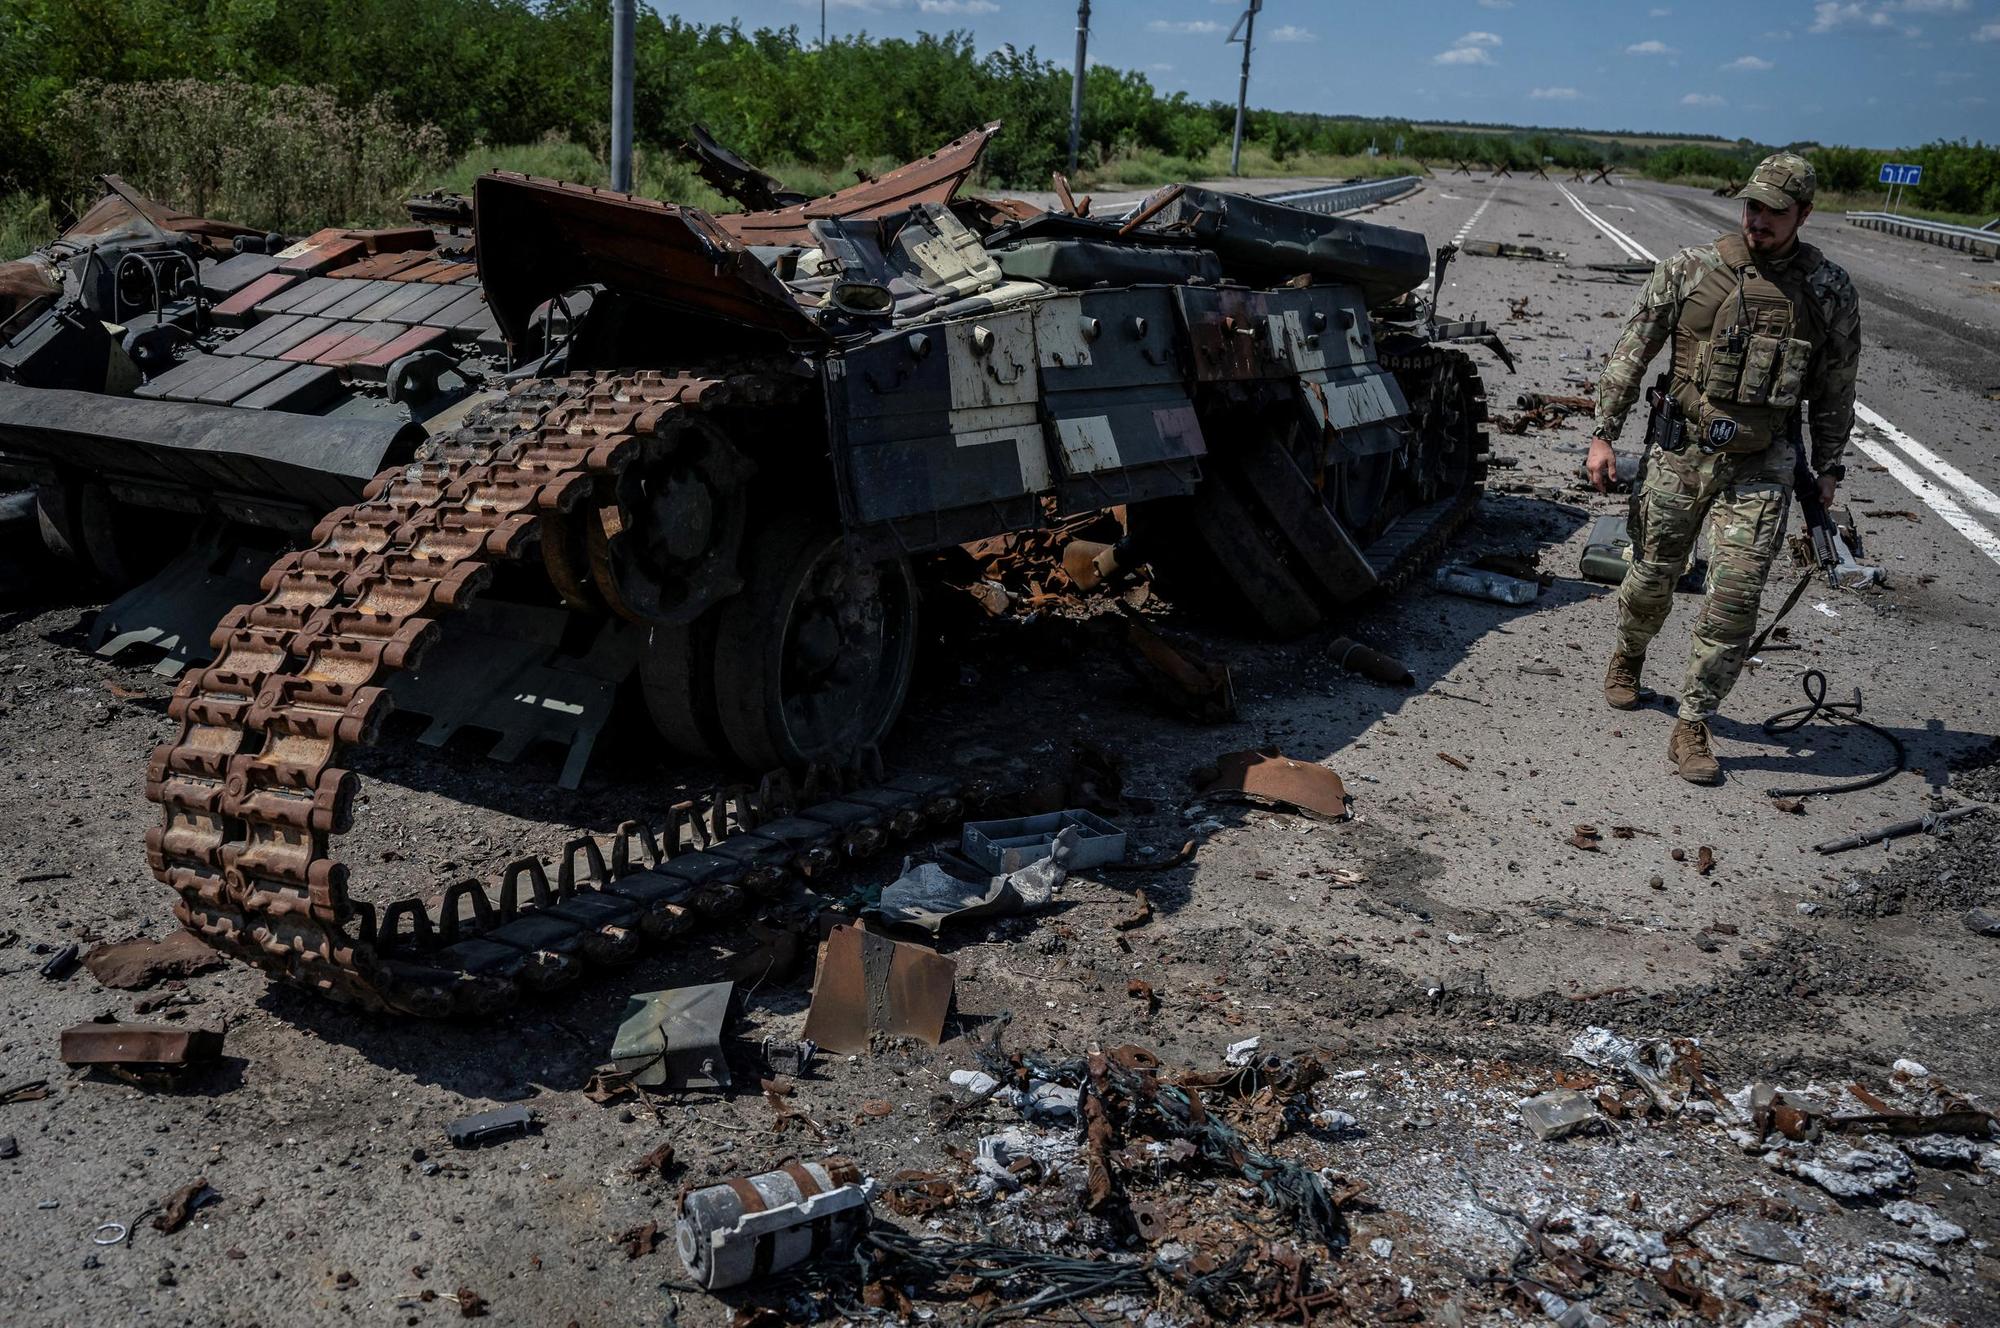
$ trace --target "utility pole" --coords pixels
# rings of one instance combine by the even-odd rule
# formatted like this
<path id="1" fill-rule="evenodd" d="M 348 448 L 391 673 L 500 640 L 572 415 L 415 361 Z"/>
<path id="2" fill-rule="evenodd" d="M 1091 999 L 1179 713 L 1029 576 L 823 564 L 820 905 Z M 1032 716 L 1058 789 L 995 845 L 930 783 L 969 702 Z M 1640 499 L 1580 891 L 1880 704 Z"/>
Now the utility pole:
<path id="1" fill-rule="evenodd" d="M 820 35 L 819 45 L 821 50 L 825 50 L 826 42 L 827 12 L 827 0 L 821 0 L 820 7 L 821 12 Z"/>
<path id="2" fill-rule="evenodd" d="M 1089 0 L 1079 0 L 1076 33 L 1076 52 L 1073 82 L 1067 171 L 1073 173 L 1077 170 L 1080 148 L 1081 119 L 1087 68 L 1087 47 L 1090 10 Z"/>
<path id="3" fill-rule="evenodd" d="M 1240 157 L 1245 120 L 1248 84 L 1249 80 L 1255 15 L 1261 10 L 1262 0 L 1248 0 L 1247 7 L 1228 37 L 1226 42 L 1236 42 L 1239 30 L 1242 34 L 1240 39 L 1244 47 L 1239 88 L 1239 94 L 1232 145 L 1230 172 L 1232 176 L 1240 175 Z"/>
<path id="4" fill-rule="evenodd" d="M 611 189 L 629 193 L 632 189 L 633 128 L 635 0 L 612 0 L 612 64 L 610 165 Z"/>

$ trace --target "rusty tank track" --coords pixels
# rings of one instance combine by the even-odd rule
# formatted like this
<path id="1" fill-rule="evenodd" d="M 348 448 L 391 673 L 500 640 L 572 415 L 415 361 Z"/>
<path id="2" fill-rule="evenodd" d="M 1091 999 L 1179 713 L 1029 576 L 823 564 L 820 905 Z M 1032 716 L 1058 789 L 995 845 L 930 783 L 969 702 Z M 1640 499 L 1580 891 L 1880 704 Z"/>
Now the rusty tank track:
<path id="1" fill-rule="evenodd" d="M 1464 484 L 1414 541 L 1393 553 L 1393 563 L 1381 574 L 1375 593 L 1382 597 L 1404 589 L 1441 554 L 1458 531 L 1478 510 L 1490 470 L 1491 440 L 1483 425 L 1491 418 L 1483 379 L 1471 357 L 1463 352 L 1430 344 L 1407 350 L 1383 349 L 1377 361 L 1400 378 L 1407 392 L 1416 379 L 1426 385 L 1426 406 L 1444 416 L 1440 421 L 1427 414 L 1421 427 L 1465 430 L 1467 475 Z"/>
<path id="2" fill-rule="evenodd" d="M 858 777 L 811 772 L 797 789 L 783 775 L 670 807 L 663 830 L 628 821 L 606 843 L 587 837 L 571 841 L 553 875 L 537 857 L 512 863 L 495 889 L 462 880 L 430 903 L 412 897 L 379 908 L 355 897 L 332 842 L 350 828 L 358 779 L 341 761 L 377 737 L 393 703 L 383 683 L 419 662 L 446 617 L 488 584 L 497 565 L 539 547 L 551 581 L 567 600 L 619 602 L 611 550 L 628 523 L 616 500 L 619 477 L 668 446 L 687 415 L 769 391 L 768 379 L 651 371 L 620 376 L 585 375 L 527 383 L 424 448 L 423 459 L 376 476 L 359 504 L 330 513 L 314 530 L 312 547 L 280 558 L 262 577 L 263 599 L 230 612 L 212 635 L 215 661 L 183 679 L 168 710 L 182 731 L 152 754 L 145 791 L 162 813 L 146 840 L 152 874 L 177 892 L 176 916 L 215 947 L 278 978 L 364 1008 L 428 1016 L 489 1013 L 575 979 L 584 966 L 634 959 L 645 939 L 673 937 L 854 856 L 959 815 L 962 801 L 950 783 L 914 777 L 883 781 L 878 764 Z"/>

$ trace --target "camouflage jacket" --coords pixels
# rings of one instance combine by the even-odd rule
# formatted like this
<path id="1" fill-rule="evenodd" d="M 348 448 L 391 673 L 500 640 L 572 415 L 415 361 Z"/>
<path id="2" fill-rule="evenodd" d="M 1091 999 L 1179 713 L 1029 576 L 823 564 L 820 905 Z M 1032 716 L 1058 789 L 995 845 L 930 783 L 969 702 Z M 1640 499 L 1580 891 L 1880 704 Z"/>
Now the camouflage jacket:
<path id="1" fill-rule="evenodd" d="M 1713 244 L 1683 249 L 1658 263 L 1635 302 L 1622 333 L 1609 356 L 1600 378 L 1595 430 L 1613 441 L 1619 437 L 1629 412 L 1641 396 L 1647 365 L 1667 345 L 1684 299 L 1708 272 L 1724 266 Z M 1808 370 L 1804 394 L 1812 467 L 1818 472 L 1841 461 L 1854 422 L 1855 382 L 1860 349 L 1859 299 L 1845 270 L 1823 258 L 1807 280 L 1826 335 Z"/>

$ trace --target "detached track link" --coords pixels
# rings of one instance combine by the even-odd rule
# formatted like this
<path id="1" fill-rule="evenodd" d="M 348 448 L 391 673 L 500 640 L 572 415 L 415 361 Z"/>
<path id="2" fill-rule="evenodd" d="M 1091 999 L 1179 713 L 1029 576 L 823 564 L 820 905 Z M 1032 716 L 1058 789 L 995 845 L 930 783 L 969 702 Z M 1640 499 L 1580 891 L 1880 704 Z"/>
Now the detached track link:
<path id="1" fill-rule="evenodd" d="M 423 450 L 425 459 L 378 474 L 359 503 L 326 516 L 313 531 L 314 547 L 281 557 L 262 578 L 265 599 L 230 612 L 214 632 L 215 662 L 183 679 L 168 710 L 182 730 L 149 761 L 146 791 L 163 818 L 146 836 L 150 869 L 179 895 L 175 914 L 212 945 L 285 980 L 363 1007 L 423 1015 L 489 1012 L 574 978 L 581 959 L 612 963 L 635 956 L 641 934 L 670 935 L 739 906 L 745 888 L 776 886 L 792 863 L 817 865 L 879 844 L 890 820 L 903 834 L 958 807 L 944 787 L 914 784 L 837 803 L 826 817 L 772 838 L 793 817 L 789 795 L 734 790 L 736 830 L 751 831 L 763 814 L 781 817 L 750 851 L 700 852 L 730 831 L 727 795 L 705 814 L 682 809 L 669 828 L 665 860 L 649 831 L 628 823 L 606 850 L 593 839 L 570 844 L 553 887 L 539 859 L 510 866 L 495 900 L 475 881 L 445 889 L 435 920 L 420 900 L 404 900 L 381 910 L 349 896 L 347 867 L 331 853 L 332 838 L 349 830 L 357 777 L 339 763 L 349 746 L 373 743 L 392 704 L 383 684 L 397 671 L 415 667 L 439 634 L 439 620 L 481 591 L 498 561 L 518 557 L 538 539 L 566 540 L 565 518 L 614 491 L 618 474 L 656 449 L 674 412 L 712 409 L 760 380 L 647 371 L 620 377 L 583 375 L 528 383 Z M 687 822 L 693 823 L 697 853 L 678 859 Z M 628 855 L 635 838 L 653 865 L 636 870 Z"/>

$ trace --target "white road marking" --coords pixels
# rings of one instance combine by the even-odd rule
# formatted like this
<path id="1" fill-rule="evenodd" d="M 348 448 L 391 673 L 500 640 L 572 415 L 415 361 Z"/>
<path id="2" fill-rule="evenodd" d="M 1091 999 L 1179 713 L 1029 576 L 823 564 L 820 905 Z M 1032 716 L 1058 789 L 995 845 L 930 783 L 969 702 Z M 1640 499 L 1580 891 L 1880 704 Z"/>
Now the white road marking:
<path id="1" fill-rule="evenodd" d="M 1493 195 L 1490 191 L 1488 196 L 1482 201 L 1465 223 L 1454 236 L 1452 241 L 1454 245 L 1462 243 L 1470 231 L 1493 200 Z M 1433 276 L 1428 274 L 1424 280 L 1416 289 L 1416 294 L 1423 295 L 1431 292 Z"/>
<path id="2" fill-rule="evenodd" d="M 1558 184 L 1558 189 L 1576 210 L 1616 244 L 1629 258 L 1651 262 L 1659 262 L 1656 256 L 1594 213 L 1564 185 Z"/>
<path id="3" fill-rule="evenodd" d="M 1919 443 L 1880 414 L 1857 400 L 1855 404 L 1856 415 L 1944 482 L 1942 486 L 1914 468 L 1886 446 L 1856 434 L 1851 437 L 1852 443 L 1882 466 L 1909 491 L 1996 563 L 2000 563 L 2000 539 L 1966 511 L 1960 500 L 1983 512 L 2000 518 L 2000 497 Z M 1557 185 L 1575 209 L 1630 256 L 1657 263 L 1657 257 L 1594 213 L 1564 187 Z"/>
<path id="4" fill-rule="evenodd" d="M 1858 416 L 1876 429 L 1912 459 L 1930 471 L 1947 486 L 1967 505 L 1990 516 L 2000 517 L 2000 497 L 1917 441 L 1871 408 L 1857 401 L 1855 409 Z"/>
<path id="5" fill-rule="evenodd" d="M 1945 521 L 1969 540 L 1973 546 L 2000 565 L 2000 539 L 1975 520 L 1939 485 L 1913 469 L 1889 448 L 1857 433 L 1851 440 L 1855 446 L 1878 463 Z"/>

